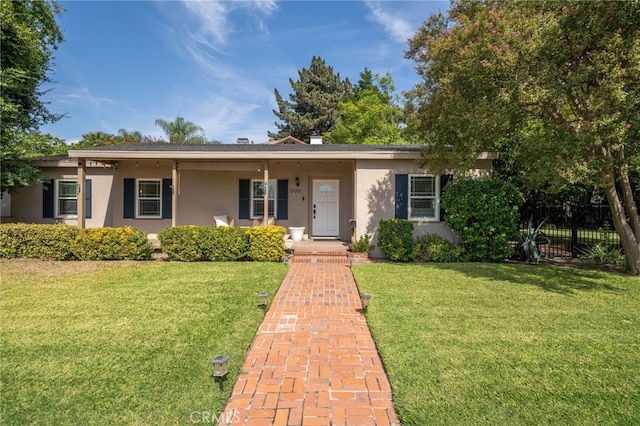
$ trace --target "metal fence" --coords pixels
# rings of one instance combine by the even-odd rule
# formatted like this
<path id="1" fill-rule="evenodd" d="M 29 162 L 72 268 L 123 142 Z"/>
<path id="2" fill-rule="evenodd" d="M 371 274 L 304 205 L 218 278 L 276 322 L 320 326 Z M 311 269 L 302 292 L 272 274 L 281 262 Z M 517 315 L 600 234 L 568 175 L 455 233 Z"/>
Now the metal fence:
<path id="1" fill-rule="evenodd" d="M 567 203 L 562 205 L 549 205 L 531 204 L 523 206 L 520 211 L 520 231 L 526 230 L 531 218 L 535 227 L 544 221 L 542 228 L 543 235 L 550 240 L 549 244 L 544 243 L 539 246 L 541 255 L 548 258 L 559 257 L 580 257 L 585 250 L 599 242 L 620 246 L 620 239 L 614 228 L 609 205 L 575 205 Z"/>

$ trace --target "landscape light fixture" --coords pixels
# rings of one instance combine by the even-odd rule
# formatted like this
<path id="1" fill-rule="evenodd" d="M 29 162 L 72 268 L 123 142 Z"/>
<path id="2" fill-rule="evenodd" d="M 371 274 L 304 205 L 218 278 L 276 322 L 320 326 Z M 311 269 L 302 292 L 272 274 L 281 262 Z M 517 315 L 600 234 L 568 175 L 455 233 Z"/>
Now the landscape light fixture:
<path id="1" fill-rule="evenodd" d="M 361 294 L 361 301 L 363 312 L 367 312 L 368 308 L 370 304 L 371 299 L 371 295 L 367 294 Z"/>
<path id="2" fill-rule="evenodd" d="M 258 295 L 259 301 L 258 305 L 266 312 L 268 301 L 268 293 L 266 292 L 262 292 Z"/>
<path id="3" fill-rule="evenodd" d="M 228 372 L 227 362 L 230 356 L 220 355 L 213 358 L 210 362 L 213 366 L 213 377 L 217 378 L 219 382 L 219 387 L 222 392 L 223 386 L 224 377 Z"/>

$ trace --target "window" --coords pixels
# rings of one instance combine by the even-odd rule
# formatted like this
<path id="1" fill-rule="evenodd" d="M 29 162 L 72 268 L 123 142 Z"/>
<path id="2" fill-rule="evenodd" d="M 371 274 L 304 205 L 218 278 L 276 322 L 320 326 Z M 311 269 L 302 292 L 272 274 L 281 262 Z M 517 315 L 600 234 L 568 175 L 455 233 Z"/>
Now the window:
<path id="1" fill-rule="evenodd" d="M 56 194 L 56 216 L 58 217 L 77 216 L 77 180 L 57 180 L 55 188 Z"/>
<path id="2" fill-rule="evenodd" d="M 142 218 L 161 218 L 161 206 L 162 202 L 161 191 L 161 179 L 145 180 L 139 179 L 137 182 L 137 200 L 136 204 L 137 210 L 136 216 Z"/>
<path id="3" fill-rule="evenodd" d="M 409 219 L 437 219 L 437 207 L 438 181 L 435 176 L 419 175 L 409 175 Z"/>
<path id="4" fill-rule="evenodd" d="M 253 180 L 251 183 L 252 187 L 251 196 L 251 218 L 263 217 L 264 213 L 264 196 L 265 188 L 264 181 L 260 180 Z M 268 190 L 268 216 L 276 217 L 276 205 L 275 200 L 277 199 L 276 190 L 276 180 L 270 180 Z"/>

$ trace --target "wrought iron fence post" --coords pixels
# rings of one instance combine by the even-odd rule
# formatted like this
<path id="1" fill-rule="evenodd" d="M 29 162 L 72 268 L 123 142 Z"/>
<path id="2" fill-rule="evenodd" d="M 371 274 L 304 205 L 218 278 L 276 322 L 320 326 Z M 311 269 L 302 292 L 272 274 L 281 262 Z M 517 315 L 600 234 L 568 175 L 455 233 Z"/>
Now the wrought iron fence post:
<path id="1" fill-rule="evenodd" d="M 574 205 L 570 205 L 571 217 L 571 251 L 573 259 L 578 257 L 578 222 L 576 217 L 577 215 L 577 210 Z"/>

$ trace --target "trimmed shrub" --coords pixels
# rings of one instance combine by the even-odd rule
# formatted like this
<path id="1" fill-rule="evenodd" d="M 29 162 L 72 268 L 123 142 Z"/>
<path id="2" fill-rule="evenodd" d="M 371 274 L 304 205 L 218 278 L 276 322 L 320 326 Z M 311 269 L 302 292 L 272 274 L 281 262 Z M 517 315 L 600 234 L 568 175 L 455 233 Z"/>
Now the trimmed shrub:
<path id="1" fill-rule="evenodd" d="M 248 256 L 250 244 L 249 236 L 246 228 L 228 227 L 215 227 L 209 232 L 200 233 L 201 240 L 199 245 L 202 251 L 202 255 L 204 259 L 215 261 L 233 261 L 244 260 Z"/>
<path id="2" fill-rule="evenodd" d="M 523 196 L 513 184 L 497 179 L 464 179 L 453 182 L 446 187 L 442 199 L 442 204 L 446 211 L 445 220 L 461 240 L 468 260 L 475 261 L 502 261 L 512 255 L 511 241 L 517 238 L 519 214 L 518 209 L 524 202 Z"/>
<path id="3" fill-rule="evenodd" d="M 151 244 L 147 237 L 146 233 L 130 226 L 120 228 L 112 228 L 110 227 L 81 229 L 71 246 L 74 256 L 81 260 L 150 260 L 153 249 Z"/>
<path id="4" fill-rule="evenodd" d="M 234 261 L 246 259 L 249 252 L 249 237 L 246 228 L 197 226 L 190 225 L 164 229 L 158 235 L 163 252 L 168 255 L 171 260 L 184 261 Z"/>
<path id="5" fill-rule="evenodd" d="M 171 228 L 166 228 L 157 235 L 161 243 L 161 247 L 163 252 L 168 255 L 171 260 L 184 261 L 195 261 L 204 260 L 204 255 L 200 243 L 201 234 L 211 234 L 213 229 L 211 227 L 189 225 L 185 226 L 178 226 Z M 211 239 L 210 235 L 205 235 L 203 239 L 207 240 Z"/>
<path id="6" fill-rule="evenodd" d="M 35 224 L 2 224 L 0 227 L 0 257 L 7 258 L 26 257 L 47 260 L 70 260 L 74 259 L 71 247 L 72 243 L 80 231 L 80 227 L 65 225 Z"/>
<path id="7" fill-rule="evenodd" d="M 461 260 L 463 256 L 463 248 L 459 245 L 452 242 L 436 234 L 424 234 L 417 238 L 413 253 L 414 260 L 420 262 L 456 262 Z"/>
<path id="8" fill-rule="evenodd" d="M 364 234 L 356 241 L 349 245 L 349 251 L 356 253 L 367 253 L 375 248 L 376 245 L 370 244 L 371 236 L 368 234 Z"/>
<path id="9" fill-rule="evenodd" d="M 283 226 L 256 226 L 247 229 L 250 242 L 249 256 L 253 261 L 275 262 L 280 261 L 285 257 L 284 238 L 286 230 Z"/>
<path id="10" fill-rule="evenodd" d="M 392 261 L 411 261 L 413 253 L 413 234 L 414 226 L 411 221 L 404 219 L 385 219 L 380 220 L 378 234 L 378 245 L 383 252 L 386 258 Z"/>

